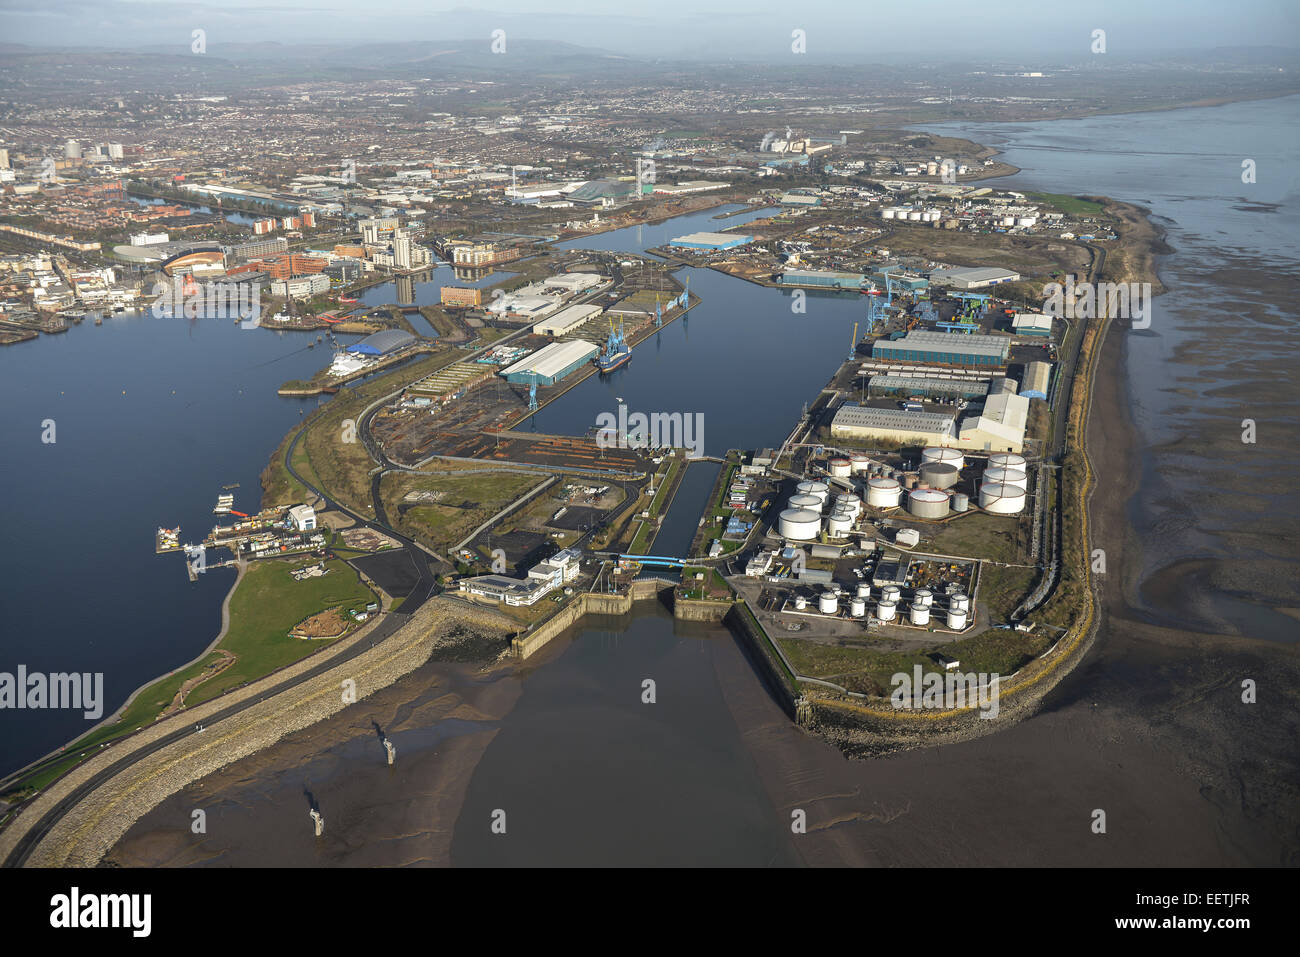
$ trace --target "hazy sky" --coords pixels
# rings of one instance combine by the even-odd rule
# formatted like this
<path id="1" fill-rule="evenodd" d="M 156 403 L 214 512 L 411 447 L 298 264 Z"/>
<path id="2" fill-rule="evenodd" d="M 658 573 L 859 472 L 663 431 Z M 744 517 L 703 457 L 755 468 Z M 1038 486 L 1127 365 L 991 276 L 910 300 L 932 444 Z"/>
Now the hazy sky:
<path id="1" fill-rule="evenodd" d="M 227 0 L 194 3 L 183 0 L 0 0 L 0 40 L 47 45 L 135 45 L 173 42 L 187 50 L 192 29 L 205 29 L 211 53 L 219 43 L 247 41 L 434 40 L 488 39 L 493 29 L 504 29 L 508 39 L 572 42 L 627 54 L 669 58 L 706 56 L 755 58 L 790 55 L 792 30 L 806 31 L 806 56 L 878 56 L 883 53 L 965 52 L 975 59 L 988 55 L 1018 55 L 1024 58 L 1087 54 L 1093 29 L 1106 29 L 1108 52 L 1135 56 L 1151 50 L 1261 45 L 1300 46 L 1300 0 L 967 0 L 902 0 L 890 4 L 871 0 L 654 0 L 638 4 L 597 0 L 501 0 L 477 3 L 413 0 Z"/>

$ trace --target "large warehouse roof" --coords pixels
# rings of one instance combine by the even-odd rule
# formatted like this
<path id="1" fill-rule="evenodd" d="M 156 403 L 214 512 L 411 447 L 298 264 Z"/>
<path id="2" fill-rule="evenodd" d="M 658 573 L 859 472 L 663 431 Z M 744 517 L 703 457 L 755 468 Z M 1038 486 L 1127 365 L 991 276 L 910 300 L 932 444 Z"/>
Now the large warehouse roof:
<path id="1" fill-rule="evenodd" d="M 962 379 L 952 378 L 885 375 L 872 375 L 868 381 L 868 386 L 871 390 L 892 391 L 909 390 L 918 394 L 937 395 L 958 395 L 966 397 L 978 397 L 986 395 L 989 391 L 989 384 L 987 380 Z"/>
<path id="2" fill-rule="evenodd" d="M 885 409 L 850 405 L 846 404 L 836 411 L 831 428 L 851 428 L 921 432 L 947 436 L 952 434 L 953 417 L 938 413 L 912 412 L 896 409 Z"/>
<path id="3" fill-rule="evenodd" d="M 576 328 L 595 316 L 599 315 L 602 310 L 601 306 L 593 304 L 586 304 L 567 307 L 554 315 L 536 324 L 534 330 L 539 334 L 557 336 Z"/>
<path id="4" fill-rule="evenodd" d="M 415 336 L 409 332 L 399 329 L 386 329 L 372 334 L 347 348 L 350 353 L 373 355 L 386 355 L 392 353 L 416 340 Z"/>
<path id="5" fill-rule="evenodd" d="M 980 334 L 959 334 L 922 330 L 912 330 L 898 340 L 877 340 L 872 350 L 910 350 L 928 352 L 939 352 L 969 355 L 983 355 L 1005 360 L 1009 349 L 1009 338 Z"/>
<path id="6" fill-rule="evenodd" d="M 583 340 L 571 340 L 569 341 L 552 343 L 540 349 L 523 359 L 502 370 L 501 375 L 508 376 L 532 372 L 543 378 L 553 378 L 572 364 L 581 362 L 599 352 L 597 346 Z"/>

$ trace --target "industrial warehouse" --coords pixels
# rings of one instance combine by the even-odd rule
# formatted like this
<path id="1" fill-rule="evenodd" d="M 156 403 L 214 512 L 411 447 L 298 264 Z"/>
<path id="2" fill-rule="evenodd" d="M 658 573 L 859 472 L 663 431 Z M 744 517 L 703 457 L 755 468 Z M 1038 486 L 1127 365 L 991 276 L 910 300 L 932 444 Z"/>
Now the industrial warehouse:
<path id="1" fill-rule="evenodd" d="M 501 371 L 500 375 L 508 382 L 525 384 L 552 385 L 561 380 L 587 363 L 599 352 L 598 346 L 581 340 L 571 340 L 566 342 L 557 342 L 543 347 L 524 359 L 509 366 Z"/>
<path id="2" fill-rule="evenodd" d="M 872 358 L 902 362 L 915 362 L 965 366 L 1000 366 L 1006 364 L 1010 343 L 1005 337 L 978 334 L 956 335 L 947 332 L 914 330 L 896 339 L 878 340 L 872 345 Z"/>

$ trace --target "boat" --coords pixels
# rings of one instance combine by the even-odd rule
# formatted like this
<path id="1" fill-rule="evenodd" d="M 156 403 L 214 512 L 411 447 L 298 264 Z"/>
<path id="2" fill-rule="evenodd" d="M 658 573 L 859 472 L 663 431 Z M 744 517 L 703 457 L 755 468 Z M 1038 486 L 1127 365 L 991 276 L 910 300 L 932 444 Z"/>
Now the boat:
<path id="1" fill-rule="evenodd" d="M 631 356 L 631 351 L 625 340 L 621 319 L 616 329 L 611 318 L 610 325 L 610 332 L 603 350 L 593 361 L 601 375 L 610 373 L 628 362 Z"/>
<path id="2" fill-rule="evenodd" d="M 222 489 L 225 490 L 236 489 L 240 487 L 240 483 L 236 482 L 228 484 L 222 486 Z"/>
<path id="3" fill-rule="evenodd" d="M 98 326 L 103 324 L 103 320 L 102 316 L 96 316 L 95 321 L 94 319 L 94 324 Z"/>

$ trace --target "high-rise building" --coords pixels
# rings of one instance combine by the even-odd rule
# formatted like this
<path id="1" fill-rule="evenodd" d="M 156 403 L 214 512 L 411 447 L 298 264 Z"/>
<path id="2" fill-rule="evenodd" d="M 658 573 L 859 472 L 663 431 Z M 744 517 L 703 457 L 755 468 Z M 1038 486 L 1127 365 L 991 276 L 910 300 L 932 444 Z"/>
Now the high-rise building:
<path id="1" fill-rule="evenodd" d="M 412 240 L 404 235 L 397 235 L 393 239 L 394 262 L 395 267 L 401 269 L 412 269 Z"/>
<path id="2" fill-rule="evenodd" d="M 65 159 L 80 159 L 82 155 L 81 147 L 77 140 L 73 139 L 68 139 L 65 144 Z"/>
<path id="3" fill-rule="evenodd" d="M 110 159 L 115 160 L 120 160 L 124 158 L 124 152 L 123 145 L 119 143 L 111 143 L 107 145 L 107 152 Z"/>
<path id="4" fill-rule="evenodd" d="M 6 149 L 0 148 L 0 169 L 10 169 L 10 164 L 8 150 Z"/>

